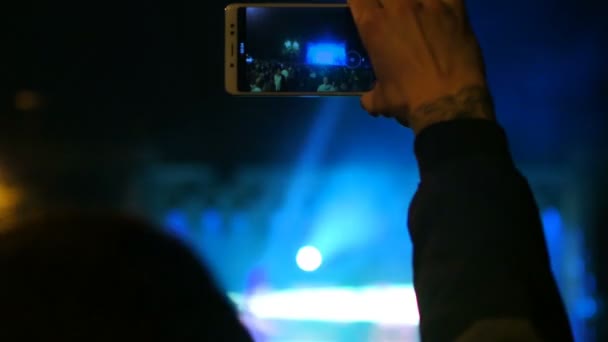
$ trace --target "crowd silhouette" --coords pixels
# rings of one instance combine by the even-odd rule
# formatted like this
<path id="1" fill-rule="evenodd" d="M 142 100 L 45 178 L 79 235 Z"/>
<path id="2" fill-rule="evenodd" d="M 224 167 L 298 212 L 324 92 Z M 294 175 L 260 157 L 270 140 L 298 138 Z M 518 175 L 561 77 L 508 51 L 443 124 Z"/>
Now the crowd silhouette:
<path id="1" fill-rule="evenodd" d="M 374 79 L 372 69 L 363 65 L 357 68 L 351 68 L 344 66 L 333 66 L 287 63 L 276 61 L 254 61 L 249 64 L 247 78 L 251 92 L 362 92 L 371 89 Z"/>

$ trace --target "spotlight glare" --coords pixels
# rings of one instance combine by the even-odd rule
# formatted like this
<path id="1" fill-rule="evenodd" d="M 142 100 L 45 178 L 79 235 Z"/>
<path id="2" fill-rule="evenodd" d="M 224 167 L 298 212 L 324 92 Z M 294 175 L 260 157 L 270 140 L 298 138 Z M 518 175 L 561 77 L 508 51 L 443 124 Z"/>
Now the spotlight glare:
<path id="1" fill-rule="evenodd" d="M 320 252 L 317 248 L 310 246 L 306 246 L 301 248 L 298 252 L 296 256 L 296 262 L 299 268 L 306 272 L 312 272 L 316 270 L 321 266 L 322 262 L 322 256 Z"/>
<path id="2" fill-rule="evenodd" d="M 307 322 L 356 323 L 368 323 L 392 326 L 417 326 L 419 322 L 418 306 L 414 290 L 411 285 L 394 285 L 377 287 L 347 288 L 342 287 L 330 288 L 306 288 L 286 290 L 255 295 L 248 300 L 250 312 L 258 318 L 265 320 L 277 320 Z M 237 306 L 243 305 L 243 297 L 238 294 L 233 293 L 229 295 Z M 323 310 L 318 309 L 323 306 Z"/>

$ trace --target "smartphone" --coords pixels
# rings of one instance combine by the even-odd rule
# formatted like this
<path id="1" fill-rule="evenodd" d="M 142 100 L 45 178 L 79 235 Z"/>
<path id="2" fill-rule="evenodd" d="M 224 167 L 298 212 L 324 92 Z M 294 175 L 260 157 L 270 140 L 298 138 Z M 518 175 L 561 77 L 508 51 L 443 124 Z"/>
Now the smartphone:
<path id="1" fill-rule="evenodd" d="M 359 36 L 348 6 L 344 4 L 232 4 L 225 8 L 225 50 L 225 86 L 228 93 L 233 95 L 260 96 L 357 96 L 371 89 L 375 80 L 371 64 Z"/>

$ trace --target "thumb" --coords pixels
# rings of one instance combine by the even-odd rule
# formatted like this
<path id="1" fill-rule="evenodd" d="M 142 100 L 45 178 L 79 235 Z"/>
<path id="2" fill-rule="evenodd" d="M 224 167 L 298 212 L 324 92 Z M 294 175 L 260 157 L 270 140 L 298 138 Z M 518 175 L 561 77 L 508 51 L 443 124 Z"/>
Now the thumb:
<path id="1" fill-rule="evenodd" d="M 466 7 L 465 0 L 443 0 L 443 1 L 446 5 L 450 6 L 459 12 L 459 14 L 461 14 L 466 11 Z"/>
<path id="2" fill-rule="evenodd" d="M 444 4 L 444 5 L 453 10 L 456 15 L 461 21 L 463 23 L 467 23 L 468 21 L 468 15 L 465 0 L 442 0 Z"/>
<path id="3" fill-rule="evenodd" d="M 385 104 L 383 100 L 383 93 L 380 84 L 377 83 L 373 89 L 363 94 L 361 98 L 361 105 L 365 111 L 369 113 L 374 116 L 379 116 L 384 114 L 388 114 L 389 108 Z"/>
<path id="4" fill-rule="evenodd" d="M 375 117 L 383 116 L 388 117 L 392 117 L 396 119 L 399 123 L 406 127 L 410 127 L 410 123 L 406 115 L 395 115 L 392 110 L 389 103 L 385 99 L 383 90 L 381 85 L 377 83 L 372 90 L 363 94 L 361 98 L 361 106 L 371 115 Z"/>

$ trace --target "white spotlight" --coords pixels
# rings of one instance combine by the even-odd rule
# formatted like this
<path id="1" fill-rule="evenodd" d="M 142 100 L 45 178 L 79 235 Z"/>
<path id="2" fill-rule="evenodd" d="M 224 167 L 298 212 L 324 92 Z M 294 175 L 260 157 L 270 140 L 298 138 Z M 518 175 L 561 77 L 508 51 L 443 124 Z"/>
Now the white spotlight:
<path id="1" fill-rule="evenodd" d="M 312 272 L 316 270 L 321 266 L 322 262 L 322 256 L 320 252 L 317 248 L 310 246 L 306 246 L 301 248 L 298 252 L 296 256 L 296 262 L 299 268 L 307 272 Z"/>

